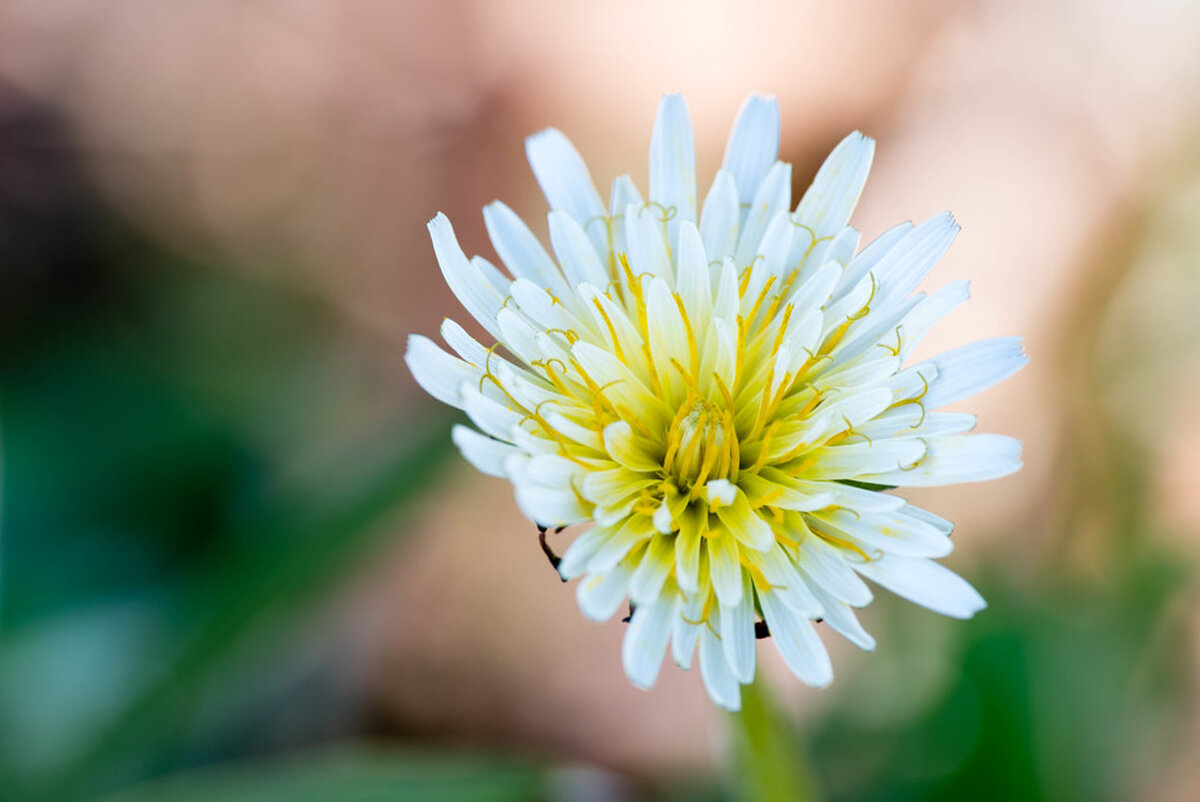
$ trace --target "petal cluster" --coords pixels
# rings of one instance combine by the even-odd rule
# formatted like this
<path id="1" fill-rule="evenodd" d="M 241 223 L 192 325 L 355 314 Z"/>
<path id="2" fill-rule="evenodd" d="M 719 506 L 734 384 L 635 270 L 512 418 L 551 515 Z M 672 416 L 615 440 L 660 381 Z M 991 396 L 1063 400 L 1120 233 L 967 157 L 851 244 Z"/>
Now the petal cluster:
<path id="1" fill-rule="evenodd" d="M 415 334 L 405 357 L 416 379 L 433 396 L 464 411 L 477 428 L 457 426 L 452 437 L 466 459 L 485 473 L 511 480 L 521 511 L 543 527 L 587 524 L 558 565 L 587 617 L 607 621 L 628 601 L 633 611 L 621 655 L 628 676 L 638 687 L 652 686 L 668 649 L 683 669 L 696 658 L 711 698 L 725 708 L 738 709 L 741 686 L 755 676 L 756 635 L 768 634 L 795 676 L 816 687 L 832 681 L 831 662 L 812 624 L 820 620 L 865 650 L 875 645 L 853 613 L 873 598 L 866 579 L 945 615 L 967 618 L 985 605 L 973 588 L 934 560 L 951 552 L 950 523 L 886 490 L 991 479 L 1019 468 L 1019 442 L 995 434 L 971 434 L 974 416 L 937 410 L 1006 378 L 1027 362 L 1016 337 L 980 341 L 914 364 L 909 356 L 933 324 L 968 297 L 966 282 L 954 282 L 928 295 L 914 290 L 952 242 L 959 227 L 948 214 L 890 229 L 863 249 L 848 221 L 866 181 L 875 143 L 855 132 L 837 146 L 794 208 L 790 165 L 778 161 L 779 109 L 772 98 L 750 97 L 733 125 L 721 168 L 700 204 L 690 119 L 681 96 L 665 96 L 651 138 L 648 196 L 643 197 L 628 175 L 616 178 L 606 206 L 581 157 L 563 134 L 551 128 L 527 139 L 528 160 L 548 202 L 549 252 L 515 213 L 498 201 L 483 209 L 486 228 L 506 271 L 462 252 L 448 220 L 440 214 L 428 224 L 443 276 L 464 307 L 501 347 L 483 345 L 452 320 L 441 329 L 451 353 Z"/>

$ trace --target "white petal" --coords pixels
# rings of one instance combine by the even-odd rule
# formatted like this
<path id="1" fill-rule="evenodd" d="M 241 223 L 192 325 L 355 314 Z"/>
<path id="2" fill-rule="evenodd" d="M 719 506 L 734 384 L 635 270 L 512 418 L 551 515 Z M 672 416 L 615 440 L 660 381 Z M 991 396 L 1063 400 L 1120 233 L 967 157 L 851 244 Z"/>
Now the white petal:
<path id="1" fill-rule="evenodd" d="M 578 423 L 557 412 L 551 410 L 543 412 L 542 417 L 550 427 L 567 439 L 593 452 L 598 456 L 604 453 L 601 435 L 594 430 Z"/>
<path id="2" fill-rule="evenodd" d="M 505 359 L 495 354 L 488 355 L 487 349 L 464 329 L 448 317 L 442 323 L 442 339 L 464 360 L 476 367 L 482 367 L 503 365 L 508 366 L 509 370 L 521 372 L 524 379 L 530 380 L 534 378 Z"/>
<path id="3" fill-rule="evenodd" d="M 943 566 L 930 560 L 889 554 L 878 560 L 874 560 L 855 566 L 859 573 L 895 593 L 936 612 L 956 618 L 968 618 L 986 607 L 986 603 L 974 588 L 959 576 Z"/>
<path id="4" fill-rule="evenodd" d="M 974 342 L 942 354 L 930 360 L 938 369 L 937 377 L 930 382 L 929 392 L 922 400 L 927 408 L 933 409 L 973 395 L 1012 375 L 1028 362 L 1028 357 L 1022 352 L 1020 337 L 1001 337 Z"/>
<path id="5" fill-rule="evenodd" d="M 627 563 L 622 563 L 612 570 L 602 575 L 590 575 L 581 580 L 576 589 L 577 601 L 584 616 L 596 622 L 608 621 L 615 613 L 627 594 L 628 583 L 633 570 Z"/>
<path id="6" fill-rule="evenodd" d="M 918 404 L 904 404 L 889 410 L 884 414 L 856 428 L 857 433 L 873 439 L 912 437 L 933 437 L 951 434 L 960 434 L 971 431 L 977 423 L 976 416 L 964 413 L 936 412 L 924 412 Z"/>
<path id="7" fill-rule="evenodd" d="M 491 285 L 502 298 L 507 296 L 509 287 L 512 279 L 503 273 L 489 261 L 479 255 L 471 256 L 470 263 Z"/>
<path id="8" fill-rule="evenodd" d="M 930 384 L 937 377 L 938 369 L 932 362 L 927 361 L 904 369 L 888 380 L 886 384 L 893 392 L 894 398 L 898 401 L 907 399 L 912 400 L 923 398 L 928 392 Z"/>
<path id="9" fill-rule="evenodd" d="M 487 349 L 483 346 L 453 320 L 446 318 L 439 329 L 444 341 L 465 361 L 477 367 L 483 367 L 487 361 Z M 500 357 L 493 357 L 495 361 Z"/>
<path id="10" fill-rule="evenodd" d="M 797 208 L 797 219 L 812 229 L 818 239 L 836 234 L 846 225 L 864 187 L 874 154 L 874 141 L 856 131 L 841 141 L 829 155 Z"/>
<path id="11" fill-rule="evenodd" d="M 840 270 L 845 270 L 857 249 L 861 234 L 854 228 L 847 226 L 835 237 L 815 241 L 811 230 L 804 226 L 796 225 L 794 215 L 792 218 L 795 230 L 791 249 L 786 264 L 796 269 L 800 281 L 805 280 L 815 272 L 818 267 L 830 262 L 838 265 Z"/>
<path id="12" fill-rule="evenodd" d="M 732 505 L 738 496 L 738 488 L 726 479 L 718 479 L 707 482 L 706 487 L 706 499 L 710 505 Z"/>
<path id="13" fill-rule="evenodd" d="M 832 628 L 852 643 L 864 650 L 871 651 L 875 649 L 876 645 L 875 639 L 864 629 L 850 606 L 836 599 L 816 586 L 811 590 L 824 606 L 823 620 Z"/>
<path id="14" fill-rule="evenodd" d="M 642 197 L 628 174 L 614 178 L 610 201 L 610 216 L 609 225 L 613 255 L 628 251 L 625 216 L 630 205 L 640 207 L 643 203 Z M 616 263 L 610 259 L 611 265 Z"/>
<path id="15" fill-rule="evenodd" d="M 662 534 L 670 534 L 675 531 L 675 525 L 671 516 L 671 511 L 665 498 L 655 510 L 652 517 L 652 521 L 656 531 Z"/>
<path id="16" fill-rule="evenodd" d="M 570 302 L 574 296 L 573 292 L 570 296 L 554 296 L 546 289 L 527 278 L 522 277 L 515 280 L 510 287 L 510 293 L 521 311 L 543 331 L 551 329 L 578 330 L 582 325 L 567 308 L 562 301 Z"/>
<path id="17" fill-rule="evenodd" d="M 751 509 L 745 493 L 739 489 L 735 494 L 734 500 L 729 504 L 721 504 L 714 509 L 722 525 L 742 544 L 748 548 L 760 551 L 769 550 L 775 543 L 775 537 L 771 526 L 756 512 Z"/>
<path id="18" fill-rule="evenodd" d="M 806 482 L 798 480 L 793 483 L 803 492 L 824 492 L 832 495 L 836 505 L 861 512 L 890 512 L 905 506 L 905 499 L 883 492 L 869 490 L 831 482 Z"/>
<path id="19" fill-rule="evenodd" d="M 680 668 L 689 670 L 703 625 L 690 622 L 699 621 L 703 609 L 704 597 L 696 594 L 680 602 L 679 613 L 673 623 L 672 640 L 672 651 L 673 659 Z"/>
<path id="20" fill-rule="evenodd" d="M 739 561 L 737 541 L 729 532 L 722 532 L 716 536 L 706 539 L 711 581 L 719 601 L 724 604 L 735 605 L 741 601 L 743 588 L 742 569 Z"/>
<path id="21" fill-rule="evenodd" d="M 724 155 L 722 170 L 730 174 L 736 183 L 739 203 L 750 204 L 765 175 L 777 158 L 780 138 L 780 112 L 775 98 L 751 95 L 744 102 L 733 124 Z"/>
<path id="22" fill-rule="evenodd" d="M 872 514 L 863 515 L 847 510 L 833 510 L 813 516 L 827 529 L 842 538 L 858 544 L 875 556 L 886 552 L 918 557 L 939 558 L 947 555 L 953 551 L 953 542 L 938 530 L 919 521 L 900 514 Z"/>
<path id="23" fill-rule="evenodd" d="M 965 279 L 947 284 L 921 301 L 904 319 L 900 325 L 900 357 L 907 358 L 931 328 L 948 313 L 969 298 L 969 284 Z"/>
<path id="24" fill-rule="evenodd" d="M 620 351 L 627 360 L 642 351 L 643 340 L 639 332 L 627 315 L 623 306 L 615 302 L 592 285 L 583 284 L 578 287 L 578 292 L 585 303 L 597 330 L 601 333 L 599 341 L 609 350 L 615 352 Z"/>
<path id="25" fill-rule="evenodd" d="M 889 485 L 912 486 L 932 486 L 989 480 L 1009 475 L 1021 467 L 1021 442 L 1009 437 L 995 434 L 949 435 L 927 440 L 928 452 L 913 466 L 886 472 L 861 475 L 863 481 Z M 880 441 L 884 443 L 905 441 Z"/>
<path id="26" fill-rule="evenodd" d="M 954 527 L 953 523 L 925 509 L 911 505 L 906 504 L 903 508 L 903 513 L 908 516 L 923 522 L 931 526 L 946 535 L 950 535 L 953 531 Z"/>
<path id="27" fill-rule="evenodd" d="M 736 679 L 742 683 L 748 683 L 753 680 L 755 668 L 755 648 L 756 636 L 754 622 L 754 597 L 751 591 L 749 576 L 744 577 L 743 597 L 737 605 L 718 604 L 719 610 L 719 627 L 727 661 Z"/>
<path id="28" fill-rule="evenodd" d="M 768 552 L 748 552 L 747 557 L 761 572 L 762 576 L 755 580 L 760 596 L 767 592 L 775 594 L 790 608 L 802 617 L 815 618 L 823 615 L 823 607 L 815 593 L 815 587 L 811 587 L 800 574 L 782 544 L 778 544 Z M 767 583 L 761 583 L 761 579 L 765 579 Z"/>
<path id="29" fill-rule="evenodd" d="M 568 288 L 559 270 L 535 236 L 517 214 L 501 201 L 495 201 L 483 208 L 485 225 L 494 247 L 501 260 L 515 278 L 527 278 L 540 288 L 548 288 L 558 294 L 566 294 Z"/>
<path id="30" fill-rule="evenodd" d="M 462 404 L 459 390 L 464 382 L 477 381 L 482 374 L 480 370 L 447 353 L 426 336 L 410 335 L 405 356 L 405 361 L 418 384 L 432 396 L 443 403 L 460 408 Z"/>
<path id="31" fill-rule="evenodd" d="M 605 391 L 605 396 L 615 403 L 637 411 L 650 426 L 668 425 L 670 419 L 661 399 L 649 392 L 635 374 L 613 354 L 606 350 L 581 340 L 574 343 L 571 352 L 582 368 L 598 386 L 610 385 Z"/>
<path id="32" fill-rule="evenodd" d="M 733 176 L 721 169 L 717 174 L 703 206 L 700 229 L 706 251 L 712 261 L 733 256 L 740 228 L 740 213 L 738 190 Z"/>
<path id="33" fill-rule="evenodd" d="M 676 263 L 676 289 L 685 309 L 695 335 L 701 342 L 712 313 L 712 298 L 707 253 L 700 233 L 691 221 L 685 221 L 680 228 L 680 240 Z"/>
<path id="34" fill-rule="evenodd" d="M 528 159 L 537 180 L 551 208 L 563 211 L 572 216 L 587 232 L 602 260 L 607 261 L 607 232 L 605 220 L 606 210 L 590 176 L 585 162 L 565 135 L 552 127 L 525 139 L 525 146 Z"/>
<path id="35" fill-rule="evenodd" d="M 924 298 L 923 294 L 899 297 L 889 301 L 878 297 L 868 303 L 866 317 L 852 322 L 849 335 L 831 351 L 831 361 L 825 366 L 825 370 L 865 359 L 882 356 L 895 357 L 898 368 L 903 361 L 899 354 L 898 328 L 903 320 Z"/>
<path id="36" fill-rule="evenodd" d="M 531 364 L 545 357 L 538 342 L 538 331 L 528 321 L 526 316 L 509 307 L 504 307 L 497 314 L 497 324 L 505 347 L 527 365 Z"/>
<path id="37" fill-rule="evenodd" d="M 792 237 L 795 227 L 792 223 L 786 210 L 780 210 L 769 222 L 748 263 L 751 274 L 742 298 L 741 310 L 742 314 L 747 314 L 755 304 L 759 304 L 763 288 L 771 277 L 775 277 L 777 283 L 784 270 L 785 262 L 791 246 Z"/>
<path id="38" fill-rule="evenodd" d="M 823 391 L 832 388 L 846 388 L 851 390 L 862 387 L 868 387 L 880 383 L 897 372 L 902 364 L 899 357 L 876 350 L 877 357 L 864 359 L 849 365 L 837 365 L 838 360 L 835 355 L 835 366 L 831 369 L 822 370 L 809 382 L 811 386 Z"/>
<path id="39" fill-rule="evenodd" d="M 574 474 L 568 473 L 568 469 L 554 469 L 555 461 L 563 458 L 550 454 L 541 454 L 531 458 L 521 455 L 510 457 L 505 464 L 505 470 L 513 482 L 517 505 L 528 518 L 543 526 L 559 526 L 591 520 L 591 506 L 582 501 L 574 487 Z"/>
<path id="40" fill-rule="evenodd" d="M 802 478 L 836 480 L 863 477 L 865 481 L 887 484 L 897 484 L 865 477 L 883 475 L 901 475 L 907 473 L 901 468 L 910 468 L 927 454 L 927 446 L 922 440 L 882 440 L 870 442 L 856 442 L 845 445 L 829 446 L 816 449 L 805 456 L 803 466 L 796 474 Z"/>
<path id="41" fill-rule="evenodd" d="M 667 246 L 664 216 L 661 210 L 651 205 L 631 205 L 626 208 L 625 217 L 625 232 L 630 266 L 634 275 L 639 276 L 644 273 L 670 280 L 674 277 Z"/>
<path id="42" fill-rule="evenodd" d="M 824 483 L 807 482 L 802 490 L 795 481 L 782 473 L 768 468 L 759 474 L 745 474 L 739 478 L 739 485 L 753 504 L 769 503 L 770 506 L 795 511 L 815 511 L 834 504 L 834 495 L 823 490 Z M 815 492 L 808 492 L 815 486 L 823 487 Z"/>
<path id="43" fill-rule="evenodd" d="M 816 445 L 865 422 L 884 411 L 892 403 L 893 395 L 887 387 L 876 387 L 871 389 L 845 393 L 822 405 L 810 421 L 799 424 L 791 431 L 777 437 L 771 454 L 781 456 L 803 444 Z M 864 465 L 856 462 L 865 443 L 861 443 L 859 449 L 846 452 L 811 452 L 804 457 L 804 478 L 848 478 L 844 476 L 826 476 L 831 471 L 842 473 L 862 469 Z M 905 463 L 892 463 L 881 451 L 869 456 L 873 460 L 885 460 L 878 463 L 890 467 Z M 924 451 L 913 448 L 910 462 L 918 458 Z M 817 466 L 818 459 L 832 458 L 833 460 Z"/>
<path id="44" fill-rule="evenodd" d="M 698 526 L 685 526 L 680 530 L 675 542 L 676 581 L 685 592 L 693 594 L 699 594 L 700 547 L 702 539 Z M 697 620 L 696 616 L 691 620 Z"/>
<path id="45" fill-rule="evenodd" d="M 468 427 L 457 424 L 451 430 L 452 440 L 467 461 L 483 473 L 493 476 L 503 478 L 507 476 L 504 465 L 508 457 L 521 452 L 516 447 L 483 435 Z"/>
<path id="46" fill-rule="evenodd" d="M 715 275 L 716 285 L 714 296 L 713 314 L 714 320 L 719 320 L 736 332 L 739 306 L 738 279 L 738 271 L 733 261 L 727 258 L 723 260 Z"/>
<path id="47" fill-rule="evenodd" d="M 701 675 L 705 686 L 710 696 L 716 704 L 728 710 L 737 712 L 740 708 L 740 687 L 727 662 L 720 640 L 706 628 L 701 628 L 699 656 Z"/>
<path id="48" fill-rule="evenodd" d="M 654 529 L 648 525 L 644 516 L 634 516 L 625 519 L 615 530 L 609 531 L 603 542 L 587 558 L 586 566 L 589 573 L 605 573 L 614 569 L 637 545 L 654 536 Z"/>
<path id="49" fill-rule="evenodd" d="M 514 495 L 518 506 L 524 515 L 535 522 L 547 527 L 565 525 L 590 520 L 590 513 L 570 491 L 547 488 L 535 485 L 520 484 L 514 487 Z"/>
<path id="50" fill-rule="evenodd" d="M 540 453 L 558 453 L 561 447 L 558 442 L 548 437 L 539 425 L 535 431 L 530 431 L 522 426 L 518 426 L 509 432 L 510 439 L 521 450 L 529 454 Z M 533 426 L 532 421 L 527 424 Z"/>
<path id="51" fill-rule="evenodd" d="M 877 264 L 874 271 L 879 284 L 879 289 L 874 300 L 877 305 L 882 305 L 892 299 L 908 295 L 924 278 L 951 245 L 960 228 L 949 213 L 941 213 L 922 223 L 905 235 Z"/>
<path id="52" fill-rule="evenodd" d="M 559 488 L 569 488 L 572 484 L 584 470 L 577 463 L 558 454 L 544 453 L 529 456 L 528 460 L 523 463 L 523 469 L 522 478 L 546 487 Z"/>
<path id="53" fill-rule="evenodd" d="M 650 472 L 658 470 L 662 463 L 644 449 L 645 439 L 635 435 L 630 424 L 624 421 L 618 421 L 607 425 L 603 431 L 603 439 L 606 452 L 621 465 L 632 470 Z"/>
<path id="54" fill-rule="evenodd" d="M 671 359 L 687 369 L 690 359 L 689 340 L 679 307 L 667 281 L 657 278 L 645 282 L 644 296 L 646 301 L 649 343 L 653 360 L 660 380 L 666 385 L 674 385 L 683 388 L 683 381 L 677 369 L 673 367 Z"/>
<path id="55" fill-rule="evenodd" d="M 810 535 L 801 542 L 797 558 L 797 567 L 817 585 L 836 598 L 858 608 L 870 602 L 872 598 L 870 590 L 855 574 L 843 556 L 842 551 L 826 543 L 814 535 Z"/>
<path id="56" fill-rule="evenodd" d="M 609 280 L 607 270 L 600 260 L 594 245 L 578 222 L 566 212 L 552 211 L 548 216 L 548 224 L 551 243 L 556 255 L 569 283 L 573 287 L 585 282 L 591 283 L 597 286 L 604 286 Z"/>
<path id="57" fill-rule="evenodd" d="M 595 526 L 588 529 L 580 535 L 567 547 L 558 566 L 558 573 L 566 580 L 573 579 L 590 572 L 586 569 L 594 554 L 611 540 L 613 533 L 610 529 L 600 526 Z M 604 573 L 607 571 L 591 571 L 591 573 Z M 608 569 L 615 567 L 615 563 Z"/>
<path id="58" fill-rule="evenodd" d="M 459 385 L 460 406 L 476 426 L 487 434 L 502 440 L 509 440 L 513 429 L 520 423 L 522 415 L 505 405 L 500 403 L 480 392 L 476 383 L 468 381 Z"/>
<path id="59" fill-rule="evenodd" d="M 652 687 L 658 676 L 671 632 L 674 618 L 677 614 L 677 597 L 672 594 L 658 597 L 636 607 L 622 645 L 622 660 L 628 678 L 635 685 L 644 689 Z"/>
<path id="60" fill-rule="evenodd" d="M 842 267 L 835 262 L 826 262 L 800 283 L 787 302 L 793 305 L 802 314 L 811 311 L 815 311 L 826 304 L 830 297 L 834 287 L 842 274 Z"/>
<path id="61" fill-rule="evenodd" d="M 678 231 L 681 220 L 697 220 L 697 193 L 695 156 L 691 122 L 686 105 L 681 95 L 664 95 L 659 107 L 651 138 L 649 176 L 650 200 L 661 205 L 670 218 L 667 222 L 668 238 L 672 252 L 677 252 Z"/>
<path id="62" fill-rule="evenodd" d="M 641 559 L 640 563 L 631 580 L 629 593 L 635 604 L 640 606 L 648 603 L 659 596 L 667 577 L 674 565 L 674 541 L 667 536 L 659 535 L 654 537 Z"/>
<path id="63" fill-rule="evenodd" d="M 827 241 L 827 247 L 818 254 L 822 263 L 826 261 L 833 261 L 844 266 L 849 264 L 858 250 L 861 239 L 861 232 L 850 226 L 846 226 L 831 239 Z M 814 254 L 818 253 L 814 248 Z"/>
<path id="64" fill-rule="evenodd" d="M 437 260 L 448 285 L 465 309 L 494 337 L 499 339 L 499 331 L 495 321 L 496 314 L 503 305 L 504 299 L 484 276 L 468 261 L 457 240 L 448 218 L 439 212 L 427 225 Z"/>
<path id="65" fill-rule="evenodd" d="M 623 467 L 612 468 L 612 469 L 591 471 L 582 479 L 581 492 L 584 497 L 596 504 L 612 504 L 651 485 L 655 481 L 655 477 L 633 471 Z"/>
<path id="66" fill-rule="evenodd" d="M 860 283 L 892 249 L 898 243 L 914 228 L 912 222 L 903 222 L 884 232 L 859 253 L 848 265 L 833 291 L 833 299 L 839 299 Z"/>
<path id="67" fill-rule="evenodd" d="M 802 681 L 814 687 L 824 687 L 833 680 L 832 665 L 827 652 L 809 620 L 798 616 L 772 593 L 760 594 L 760 604 L 774 643 L 790 670 Z"/>
<path id="68" fill-rule="evenodd" d="M 736 327 L 730 324 L 722 318 L 713 317 L 710 339 L 713 356 L 710 363 L 708 355 L 709 346 L 706 345 L 705 367 L 711 366 L 708 376 L 719 377 L 727 388 L 735 386 L 735 377 L 737 362 Z"/>
<path id="69" fill-rule="evenodd" d="M 791 180 L 792 169 L 790 164 L 776 162 L 764 179 L 753 199 L 740 231 L 738 245 L 735 251 L 735 262 L 740 269 L 749 265 L 758 251 L 760 241 L 768 225 L 780 211 L 788 212 L 790 204 Z"/>

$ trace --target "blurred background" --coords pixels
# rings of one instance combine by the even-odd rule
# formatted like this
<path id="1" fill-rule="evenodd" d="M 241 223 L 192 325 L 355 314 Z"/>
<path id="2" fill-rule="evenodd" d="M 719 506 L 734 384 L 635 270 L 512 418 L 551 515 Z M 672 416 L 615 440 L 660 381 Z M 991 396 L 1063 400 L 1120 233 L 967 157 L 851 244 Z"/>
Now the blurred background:
<path id="1" fill-rule="evenodd" d="M 623 624 L 589 624 L 547 566 L 505 483 L 474 473 L 450 448 L 451 414 L 416 389 L 401 360 L 409 332 L 434 333 L 443 315 L 466 319 L 441 280 L 423 225 L 439 209 L 449 214 L 467 251 L 493 256 L 478 210 L 499 196 L 544 233 L 544 203 L 524 162 L 523 137 L 551 124 L 564 130 L 586 157 L 602 193 L 624 171 L 644 187 L 650 129 L 660 93 L 685 92 L 695 126 L 702 189 L 716 170 L 733 115 L 747 92 L 775 94 L 783 107 L 783 158 L 795 164 L 797 198 L 828 149 L 855 127 L 878 139 L 877 162 L 855 222 L 869 239 L 894 223 L 952 209 L 964 231 L 926 286 L 969 277 L 975 298 L 931 335 L 928 352 L 984 336 L 1022 334 L 1033 361 L 1023 373 L 967 404 L 984 429 L 1024 439 L 1026 470 L 998 482 L 913 493 L 916 501 L 958 522 L 952 566 L 982 589 L 992 606 L 970 622 L 949 621 L 883 594 L 863 615 L 880 644 L 871 656 L 829 637 L 838 679 L 822 692 L 803 687 L 763 648 L 763 670 L 788 716 L 759 712 L 778 767 L 804 773 L 822 800 L 1193 800 L 1200 796 L 1200 640 L 1196 561 L 1200 537 L 1200 5 L 1189 2 L 745 2 L 634 2 L 299 0 L 3 0 L 0 12 L 0 800 L 727 800 L 763 798 L 764 776 L 693 674 L 668 666 L 649 694 L 625 681 L 618 656 Z"/>

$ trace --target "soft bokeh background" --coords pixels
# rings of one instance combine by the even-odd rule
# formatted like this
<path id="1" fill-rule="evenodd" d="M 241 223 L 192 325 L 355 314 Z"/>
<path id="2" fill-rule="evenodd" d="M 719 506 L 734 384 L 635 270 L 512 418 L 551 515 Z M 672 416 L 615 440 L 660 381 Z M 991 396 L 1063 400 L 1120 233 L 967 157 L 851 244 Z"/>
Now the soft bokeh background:
<path id="1" fill-rule="evenodd" d="M 761 798 L 752 756 L 704 695 L 698 676 L 667 667 L 651 693 L 630 687 L 620 669 L 621 623 L 589 624 L 551 572 L 503 483 L 474 473 L 449 448 L 450 415 L 417 390 L 402 362 L 408 332 L 434 333 L 443 314 L 464 317 L 440 279 L 423 225 L 438 209 L 449 213 L 467 250 L 491 255 L 478 209 L 499 196 L 536 224 L 546 210 L 523 160 L 523 136 L 555 124 L 576 141 L 602 190 L 622 171 L 644 186 L 650 125 L 662 91 L 685 92 L 696 129 L 702 186 L 714 173 L 733 114 L 748 91 L 776 94 L 784 110 L 783 157 L 796 164 L 796 198 L 829 148 L 854 127 L 878 138 L 877 164 L 855 222 L 869 238 L 894 223 L 952 209 L 964 230 L 928 286 L 970 277 L 974 299 L 930 336 L 929 351 L 988 335 L 1023 334 L 1033 362 L 1022 374 L 968 404 L 986 429 L 1025 440 L 1026 470 L 1001 482 L 920 492 L 918 501 L 959 522 L 951 565 L 983 589 L 991 608 L 964 624 L 882 597 L 864 615 L 880 646 L 869 656 L 829 637 L 839 679 L 821 692 L 791 680 L 768 648 L 759 652 L 772 689 L 791 714 L 766 720 L 777 768 L 805 765 L 824 800 L 1196 800 L 1200 789 L 1200 614 L 1195 567 L 1200 537 L 1200 29 L 1200 5 L 1178 2 L 671 2 L 228 0 L 5 0 L 0 6 L 0 421 L 3 486 L 0 556 L 0 798 L 7 800 L 712 800 Z"/>

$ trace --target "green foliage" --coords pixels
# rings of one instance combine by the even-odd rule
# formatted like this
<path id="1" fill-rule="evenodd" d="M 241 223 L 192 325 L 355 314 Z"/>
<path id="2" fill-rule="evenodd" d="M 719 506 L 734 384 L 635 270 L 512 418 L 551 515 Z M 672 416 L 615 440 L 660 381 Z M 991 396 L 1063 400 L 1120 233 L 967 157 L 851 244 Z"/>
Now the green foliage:
<path id="1" fill-rule="evenodd" d="M 427 485 L 448 448 L 448 417 L 424 417 L 418 427 L 395 411 L 380 410 L 339 366 L 337 321 L 310 300 L 269 285 L 173 262 L 132 237 L 117 236 L 91 254 L 112 292 L 101 298 L 66 299 L 8 331 L 2 367 L 5 486 L 0 616 L 0 783 L 6 799 L 75 799 L 230 752 L 229 738 L 253 725 L 254 706 L 214 723 L 211 709 L 249 685 L 262 684 L 287 653 L 297 624 L 350 567 L 363 559 L 382 534 L 404 534 L 404 526 L 381 527 Z M 372 426 L 347 426 L 357 409 L 370 414 Z"/>
<path id="2" fill-rule="evenodd" d="M 968 626 L 951 624 L 937 648 L 943 659 L 931 661 L 905 652 L 928 647 L 915 630 L 930 623 L 909 607 L 888 616 L 877 655 L 853 677 L 842 677 L 842 702 L 814 734 L 815 763 L 831 799 L 861 802 L 880 800 L 1117 800 L 1129 798 L 1150 745 L 1160 743 L 1179 725 L 1179 710 L 1171 703 L 1185 691 L 1185 661 L 1179 638 L 1184 622 L 1167 608 L 1186 578 L 1175 561 L 1150 558 L 1128 568 L 1113 586 L 1052 587 L 1020 586 L 995 578 L 982 586 L 991 606 Z"/>
<path id="3" fill-rule="evenodd" d="M 191 772 L 148 783 L 105 798 L 101 802 L 271 802 L 394 802 L 529 802 L 543 797 L 545 782 L 543 771 L 522 763 L 443 754 L 395 753 L 381 750 L 335 749 L 311 755 L 294 756 L 284 760 L 258 761 L 247 765 L 235 764 Z"/>

